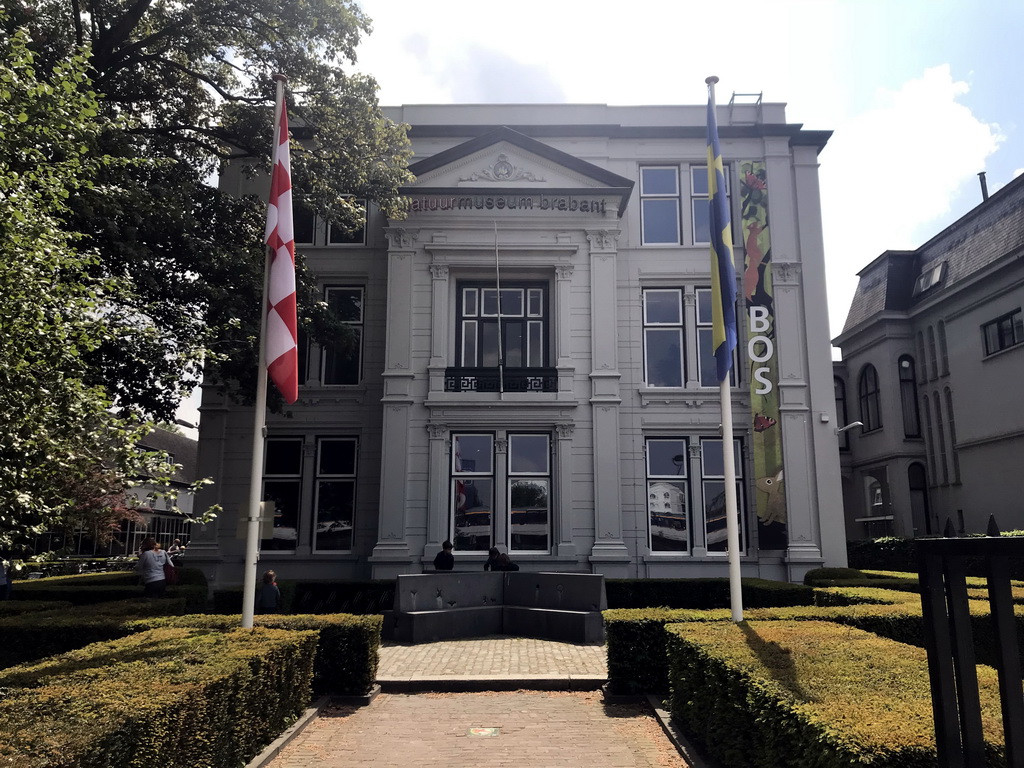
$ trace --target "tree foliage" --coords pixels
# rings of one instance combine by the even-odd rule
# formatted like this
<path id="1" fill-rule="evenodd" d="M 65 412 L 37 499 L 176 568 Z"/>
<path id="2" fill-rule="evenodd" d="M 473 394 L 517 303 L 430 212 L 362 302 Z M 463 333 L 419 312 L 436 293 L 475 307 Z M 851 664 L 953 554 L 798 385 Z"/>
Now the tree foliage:
<path id="1" fill-rule="evenodd" d="M 88 270 L 93 278 L 124 278 L 133 286 L 130 301 L 108 297 L 110 332 L 83 354 L 91 381 L 106 386 L 119 406 L 169 421 L 181 396 L 198 382 L 202 369 L 242 399 L 253 390 L 263 264 L 263 202 L 255 197 L 236 197 L 209 186 L 210 179 L 221 163 L 244 164 L 254 175 L 268 170 L 272 137 L 273 72 L 288 76 L 293 134 L 292 160 L 294 199 L 343 229 L 357 229 L 365 212 L 354 200 L 370 200 L 387 216 L 401 217 L 404 208 L 397 188 L 407 180 L 408 143 L 404 128 L 384 119 L 377 102 L 375 80 L 351 71 L 358 41 L 371 25 L 352 0 L 298 0 L 282 3 L 265 0 L 199 0 L 187 3 L 165 0 L 32 0 L 11 6 L 7 29 L 26 28 L 41 68 L 56 71 L 81 45 L 87 46 L 89 73 L 104 118 L 118 120 L 118 127 L 97 138 L 104 153 L 119 158 L 145 158 L 151 162 L 114 164 L 102 169 L 96 186 L 80 189 L 62 215 L 78 249 L 93 249 L 101 256 Z M 344 343 L 346 330 L 330 313 L 300 264 L 300 323 L 314 340 Z"/>
<path id="2" fill-rule="evenodd" d="M 114 161 L 96 153 L 103 134 L 110 127 L 99 111 L 96 95 L 90 90 L 85 58 L 75 53 L 54 65 L 47 76 L 38 75 L 24 35 L 19 33 L 0 41 L 0 339 L 0 527 L 0 549 L 60 522 L 101 513 L 110 524 L 118 517 L 119 499 L 131 479 L 143 474 L 166 480 L 173 469 L 164 455 L 142 451 L 136 444 L 150 427 L 133 415 L 111 412 L 112 401 L 104 389 L 90 384 L 87 358 L 117 332 L 105 308 L 131 300 L 130 286 L 123 280 L 94 276 L 97 258 L 61 226 L 74 196 L 93 189 L 105 166 Z"/>

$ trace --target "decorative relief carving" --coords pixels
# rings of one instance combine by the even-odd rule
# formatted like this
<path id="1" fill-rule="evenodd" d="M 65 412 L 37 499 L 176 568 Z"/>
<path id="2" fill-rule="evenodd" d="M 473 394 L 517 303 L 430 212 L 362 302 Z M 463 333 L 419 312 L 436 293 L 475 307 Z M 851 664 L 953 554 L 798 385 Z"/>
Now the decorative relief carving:
<path id="1" fill-rule="evenodd" d="M 418 232 L 409 230 L 399 227 L 390 227 L 385 230 L 385 234 L 388 240 L 390 249 L 411 249 L 418 237 Z"/>
<path id="2" fill-rule="evenodd" d="M 556 424 L 555 429 L 558 435 L 559 439 L 569 439 L 573 437 L 575 428 L 574 424 Z"/>
<path id="3" fill-rule="evenodd" d="M 447 438 L 448 430 L 447 425 L 441 424 L 427 424 L 426 427 L 428 434 L 431 439 Z"/>
<path id="4" fill-rule="evenodd" d="M 592 251 L 604 251 L 615 250 L 617 241 L 619 236 L 619 232 L 612 230 L 587 230 L 587 237 L 590 243 Z"/>
<path id="5" fill-rule="evenodd" d="M 310 459 L 315 458 L 316 454 L 316 449 L 317 447 L 315 441 L 309 442 L 303 442 L 303 453 L 304 457 Z"/>
<path id="6" fill-rule="evenodd" d="M 502 182 L 510 182 L 523 181 L 537 183 L 547 181 L 543 177 L 539 177 L 531 172 L 516 166 L 511 162 L 506 154 L 501 153 L 494 164 L 480 171 L 472 173 L 467 177 L 460 177 L 459 182 L 472 182 L 483 180 Z"/>
<path id="7" fill-rule="evenodd" d="M 566 280 L 571 279 L 574 271 L 574 265 L 556 265 L 555 270 L 556 278 L 560 280 Z"/>
<path id="8" fill-rule="evenodd" d="M 444 264 L 431 264 L 430 269 L 433 279 L 438 280 L 444 280 L 448 279 L 449 273 L 449 266 Z"/>
<path id="9" fill-rule="evenodd" d="M 496 453 L 501 454 L 506 454 L 507 452 L 508 440 L 505 438 L 499 438 L 495 440 L 495 449 Z"/>
<path id="10" fill-rule="evenodd" d="M 796 262 L 773 262 L 772 267 L 773 278 L 782 282 L 796 282 L 800 279 L 801 269 L 801 265 Z"/>
<path id="11" fill-rule="evenodd" d="M 696 294 L 688 292 L 684 292 L 683 297 L 683 302 L 685 306 L 690 307 L 694 306 L 696 302 Z"/>
<path id="12" fill-rule="evenodd" d="M 688 448 L 688 454 L 691 459 L 701 459 L 701 448 L 699 444 L 691 444 Z"/>

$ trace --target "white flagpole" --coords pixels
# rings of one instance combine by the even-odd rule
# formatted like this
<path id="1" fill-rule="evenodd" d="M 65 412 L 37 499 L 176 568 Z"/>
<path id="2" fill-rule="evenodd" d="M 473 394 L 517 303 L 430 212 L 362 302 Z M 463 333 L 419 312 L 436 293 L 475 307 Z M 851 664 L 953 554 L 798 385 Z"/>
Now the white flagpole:
<path id="1" fill-rule="evenodd" d="M 265 250 L 264 282 L 260 308 L 261 316 L 256 396 L 254 410 L 251 474 L 247 515 L 247 531 L 244 567 L 242 628 L 253 628 L 261 525 L 260 507 L 262 496 L 262 484 L 268 380 L 265 338 L 266 334 L 269 272 L 272 255 L 269 245 Z M 276 155 L 280 140 L 279 136 L 281 111 L 283 107 L 285 83 L 287 79 L 284 75 L 274 74 L 277 87 L 275 103 L 272 168 L 277 159 Z"/>
<path id="2" fill-rule="evenodd" d="M 742 598 L 736 480 L 730 376 L 728 373 L 720 383 L 720 396 L 722 419 L 722 443 L 724 470 L 725 496 L 725 506 L 731 615 L 732 620 L 737 623 L 743 620 Z M 715 85 L 718 81 L 718 77 L 712 76 L 706 79 L 709 90 L 709 121 L 716 104 L 715 97 Z M 733 252 L 730 244 L 725 253 L 717 254 L 717 258 L 733 259 Z M 710 198 L 713 190 L 709 182 L 709 202 L 713 207 L 714 203 Z M 717 145 L 717 118 L 715 124 L 715 142 Z M 712 170 L 710 164 L 712 160 L 709 153 L 709 179 Z M 716 217 L 712 214 L 711 219 L 713 223 Z M 721 294 L 715 299 L 721 301 Z"/>
<path id="3" fill-rule="evenodd" d="M 503 342 L 501 320 L 501 295 L 499 257 L 497 223 L 495 219 L 494 227 L 495 261 L 497 301 L 497 319 L 498 331 L 497 335 L 498 345 L 499 391 L 500 398 L 503 399 L 504 392 L 503 369 L 504 365 Z"/>

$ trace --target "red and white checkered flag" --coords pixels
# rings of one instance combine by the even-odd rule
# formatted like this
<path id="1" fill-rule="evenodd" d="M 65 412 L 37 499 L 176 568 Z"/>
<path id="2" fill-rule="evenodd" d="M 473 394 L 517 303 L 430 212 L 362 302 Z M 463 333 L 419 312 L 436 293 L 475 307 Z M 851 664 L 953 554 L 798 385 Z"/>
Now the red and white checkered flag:
<path id="1" fill-rule="evenodd" d="M 265 344 L 268 373 L 287 403 L 295 403 L 298 395 L 298 369 L 296 301 L 293 222 L 290 171 L 289 138 L 286 103 L 282 102 L 277 145 L 275 153 L 268 208 L 265 242 L 272 252 L 268 284 Z"/>

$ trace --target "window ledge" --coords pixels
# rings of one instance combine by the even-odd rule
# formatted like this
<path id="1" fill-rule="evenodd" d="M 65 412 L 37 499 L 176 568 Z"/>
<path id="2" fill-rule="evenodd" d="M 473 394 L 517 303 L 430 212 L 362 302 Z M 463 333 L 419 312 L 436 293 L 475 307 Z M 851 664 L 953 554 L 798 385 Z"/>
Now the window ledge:
<path id="1" fill-rule="evenodd" d="M 1024 342 L 1021 342 L 996 351 L 983 357 L 982 362 L 984 363 L 1010 352 L 1024 348 Z"/>

